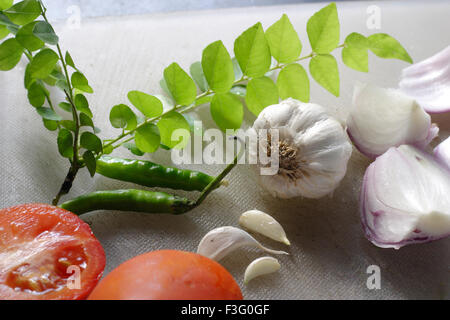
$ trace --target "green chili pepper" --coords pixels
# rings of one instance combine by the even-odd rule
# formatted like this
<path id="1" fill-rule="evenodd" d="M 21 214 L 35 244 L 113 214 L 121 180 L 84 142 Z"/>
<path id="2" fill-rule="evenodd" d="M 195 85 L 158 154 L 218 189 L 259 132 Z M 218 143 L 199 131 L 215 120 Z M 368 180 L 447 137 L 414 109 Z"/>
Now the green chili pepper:
<path id="1" fill-rule="evenodd" d="M 89 212 L 99 210 L 112 210 L 167 214 L 172 214 L 177 215 L 185 213 L 193 209 L 197 205 L 193 201 L 180 197 L 161 192 L 155 192 L 140 190 L 116 190 L 112 191 L 99 191 L 84 195 L 60 205 L 60 207 L 79 215 Z"/>
<path id="2" fill-rule="evenodd" d="M 149 161 L 123 159 L 107 156 L 102 156 L 97 161 L 96 172 L 109 178 L 129 182 L 148 187 L 158 187 L 189 191 L 203 191 L 215 178 L 206 174 L 199 172 L 168 167 L 156 164 Z"/>

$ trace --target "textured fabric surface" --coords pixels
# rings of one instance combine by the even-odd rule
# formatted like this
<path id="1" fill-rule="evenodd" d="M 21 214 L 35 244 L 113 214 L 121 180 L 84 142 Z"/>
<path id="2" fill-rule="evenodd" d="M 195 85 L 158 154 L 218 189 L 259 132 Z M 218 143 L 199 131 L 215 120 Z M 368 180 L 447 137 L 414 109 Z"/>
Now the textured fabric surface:
<path id="1" fill-rule="evenodd" d="M 141 253 L 165 248 L 195 251 L 198 243 L 205 233 L 216 227 L 228 225 L 237 226 L 240 214 L 247 210 L 256 208 L 274 215 L 284 227 L 292 243 L 289 256 L 280 258 L 282 268 L 280 273 L 254 280 L 247 286 L 242 285 L 244 270 L 250 262 L 264 253 L 253 250 L 240 250 L 221 261 L 243 287 L 244 296 L 248 299 L 367 299 L 449 298 L 450 239 L 404 248 L 399 251 L 376 248 L 364 238 L 359 219 L 358 200 L 362 176 L 369 161 L 355 151 L 346 177 L 332 197 L 319 200 L 296 199 L 285 201 L 273 199 L 258 186 L 253 172 L 246 166 L 239 166 L 229 177 L 231 187 L 219 189 L 199 209 L 181 217 L 110 212 L 97 212 L 84 216 L 103 245 L 107 255 L 106 274 L 122 262 Z M 134 89 L 160 95 L 159 83 L 164 67 L 176 60 L 184 69 L 201 58 L 201 50 L 208 44 L 220 38 L 232 52 L 233 40 L 244 30 L 260 20 L 266 28 L 286 12 L 301 37 L 306 55 L 310 49 L 306 35 L 306 21 L 321 5 L 312 4 L 275 7 L 180 13 L 93 20 L 83 20 L 80 29 L 72 30 L 63 25 L 57 27 L 63 49 L 69 49 L 76 63 L 85 73 L 96 92 L 90 98 L 96 125 L 102 129 L 101 137 L 115 137 L 120 133 L 108 124 L 109 110 L 114 104 L 127 103 L 126 93 Z M 27 102 L 23 82 L 24 62 L 15 71 L 0 74 L 0 207 L 32 202 L 50 202 L 59 189 L 69 164 L 58 155 L 55 134 L 45 130 L 40 119 Z M 343 39 L 350 32 L 357 31 L 367 35 L 376 32 L 385 32 L 394 36 L 404 44 L 415 61 L 420 61 L 450 44 L 449 23 L 450 3 L 408 3 L 381 2 L 381 30 L 368 30 L 366 26 L 368 3 L 339 3 Z M 338 57 L 341 73 L 341 97 L 337 99 L 316 85 L 312 84 L 312 101 L 324 105 L 341 120 L 345 119 L 355 81 L 364 81 L 386 87 L 396 87 L 401 69 L 407 65 L 401 61 L 383 60 L 370 55 L 370 74 L 362 74 L 344 67 Z M 84 170 L 76 180 L 69 198 L 94 190 L 124 188 L 132 185 L 97 176 L 92 180 Z M 381 267 L 381 290 L 368 290 L 366 270 L 371 264 Z M 159 152 L 147 158 L 170 165 L 170 155 L 166 152 Z M 206 128 L 213 126 L 208 110 L 204 108 L 197 113 Z M 283 245 L 257 236 L 266 245 L 276 249 L 287 250 Z M 202 170 L 216 175 L 224 166 L 201 166 Z M 449 116 L 437 118 L 443 126 L 443 138 L 447 135 Z M 116 154 L 129 156 L 128 151 L 119 149 Z M 246 114 L 247 126 L 255 119 Z"/>

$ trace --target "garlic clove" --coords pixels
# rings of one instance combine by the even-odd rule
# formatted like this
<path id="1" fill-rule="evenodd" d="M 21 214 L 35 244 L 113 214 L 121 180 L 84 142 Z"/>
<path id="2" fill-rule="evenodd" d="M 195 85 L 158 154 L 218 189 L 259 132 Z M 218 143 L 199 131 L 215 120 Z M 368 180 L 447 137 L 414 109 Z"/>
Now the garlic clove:
<path id="1" fill-rule="evenodd" d="M 255 278 L 261 276 L 269 274 L 276 272 L 280 270 L 281 266 L 278 260 L 272 257 L 264 257 L 257 259 L 250 264 L 247 268 L 245 272 L 244 279 L 244 283 L 246 284 Z"/>
<path id="2" fill-rule="evenodd" d="M 450 168 L 450 137 L 449 137 L 435 148 L 434 151 L 435 156 L 437 159 L 439 161 L 445 165 L 449 168 Z"/>
<path id="3" fill-rule="evenodd" d="M 290 242 L 287 237 L 285 232 L 281 225 L 271 216 L 261 211 L 257 210 L 250 210 L 241 215 L 239 222 L 241 226 L 251 231 L 259 233 L 267 237 L 276 241 L 284 243 L 289 246 Z"/>
<path id="4" fill-rule="evenodd" d="M 417 100 L 422 107 L 429 113 L 441 113 L 450 111 L 450 45 L 442 51 L 423 61 L 408 67 L 403 70 L 399 86 L 400 90 L 409 96 Z"/>
<path id="5" fill-rule="evenodd" d="M 279 148 L 278 159 L 270 159 L 269 165 L 258 162 L 259 179 L 262 186 L 274 197 L 285 199 L 297 197 L 303 197 L 317 199 L 331 194 L 339 185 L 347 171 L 347 165 L 352 153 L 352 147 L 342 125 L 335 119 L 329 116 L 321 105 L 305 103 L 292 99 L 287 99 L 279 104 L 267 107 L 260 113 L 251 130 L 257 134 L 258 141 L 264 145 L 270 144 L 270 148 Z M 275 160 L 279 160 L 274 174 L 268 175 L 261 174 L 261 170 L 271 166 Z M 271 141 L 266 134 L 260 133 L 264 130 L 278 131 L 278 141 Z M 259 154 L 258 144 L 249 144 L 250 154 L 254 156 Z"/>
<path id="6" fill-rule="evenodd" d="M 357 148 L 364 154 L 371 158 L 375 158 L 385 152 L 391 147 L 395 147 L 404 144 L 414 144 L 418 146 L 423 147 L 427 145 L 437 136 L 438 130 L 437 126 L 432 126 L 430 116 L 422 109 L 418 103 L 398 90 L 392 89 L 385 89 L 370 85 L 356 85 L 355 90 L 352 109 L 347 120 L 347 132 Z"/>
<path id="7" fill-rule="evenodd" d="M 408 244 L 428 242 L 446 237 L 450 235 L 450 175 L 450 170 L 428 154 L 413 146 L 404 145 L 397 148 L 391 148 L 370 165 L 366 172 L 363 183 L 361 197 L 361 217 L 366 236 L 371 242 L 380 247 L 398 249 Z"/>
<path id="8" fill-rule="evenodd" d="M 248 246 L 251 247 L 256 247 L 267 252 L 272 254 L 283 255 L 283 254 L 288 255 L 288 253 L 283 251 L 278 251 L 267 248 L 263 246 L 249 234 L 243 230 L 229 226 L 228 226 L 215 229 L 206 234 L 198 246 L 197 253 L 214 260 L 219 261 L 230 253 L 242 247 Z"/>

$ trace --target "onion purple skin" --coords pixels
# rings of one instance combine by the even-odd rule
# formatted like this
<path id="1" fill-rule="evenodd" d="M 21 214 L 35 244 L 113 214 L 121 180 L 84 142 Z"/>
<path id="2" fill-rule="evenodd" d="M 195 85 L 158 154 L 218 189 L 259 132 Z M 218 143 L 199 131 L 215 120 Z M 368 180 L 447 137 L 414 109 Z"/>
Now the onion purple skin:
<path id="1" fill-rule="evenodd" d="M 367 169 L 364 176 L 362 186 L 360 197 L 360 215 L 362 227 L 366 238 L 377 247 L 384 248 L 392 248 L 397 250 L 405 246 L 415 244 L 422 244 L 443 239 L 450 236 L 450 233 L 448 234 L 436 237 L 435 236 L 431 236 L 419 230 L 415 230 L 414 232 L 416 236 L 411 238 L 405 239 L 399 242 L 392 242 L 386 241 L 379 237 L 374 229 L 370 227 L 367 221 L 367 216 L 370 215 L 374 216 L 374 223 L 376 223 L 376 219 L 380 216 L 389 213 L 382 211 L 372 211 L 366 208 L 367 198 L 367 189 L 370 182 L 369 175 L 375 167 L 375 162 L 373 162 Z M 424 153 L 424 155 L 436 161 L 435 157 Z"/>

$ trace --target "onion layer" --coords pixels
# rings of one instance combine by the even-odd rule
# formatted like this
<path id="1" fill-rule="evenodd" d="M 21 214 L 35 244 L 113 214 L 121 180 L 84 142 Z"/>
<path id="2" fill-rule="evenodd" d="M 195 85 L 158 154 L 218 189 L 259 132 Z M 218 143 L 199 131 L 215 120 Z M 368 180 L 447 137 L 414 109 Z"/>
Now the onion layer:
<path id="1" fill-rule="evenodd" d="M 430 113 L 441 113 L 450 111 L 450 46 L 435 55 L 421 62 L 408 67 L 403 70 L 401 80 L 399 84 L 400 90 L 418 101 L 425 110 Z"/>
<path id="2" fill-rule="evenodd" d="M 428 242 L 450 236 L 450 170 L 430 155 L 413 146 L 404 145 L 397 148 L 391 148 L 370 165 L 365 174 L 361 195 L 361 218 L 366 237 L 377 246 L 385 248 L 393 248 L 398 249 L 408 244 Z"/>
<path id="3" fill-rule="evenodd" d="M 348 133 L 355 145 L 362 153 L 371 158 L 375 158 L 385 152 L 390 148 L 399 146 L 405 144 L 413 144 L 422 148 L 429 144 L 437 135 L 439 130 L 436 126 L 431 124 L 431 117 L 418 105 L 416 101 L 397 90 L 393 89 L 385 89 L 370 85 L 356 85 L 355 90 L 352 108 L 347 123 Z"/>
<path id="4" fill-rule="evenodd" d="M 450 169 L 450 137 L 449 137 L 439 145 L 435 148 L 434 152 L 435 156 L 438 160 L 439 161 Z"/>

